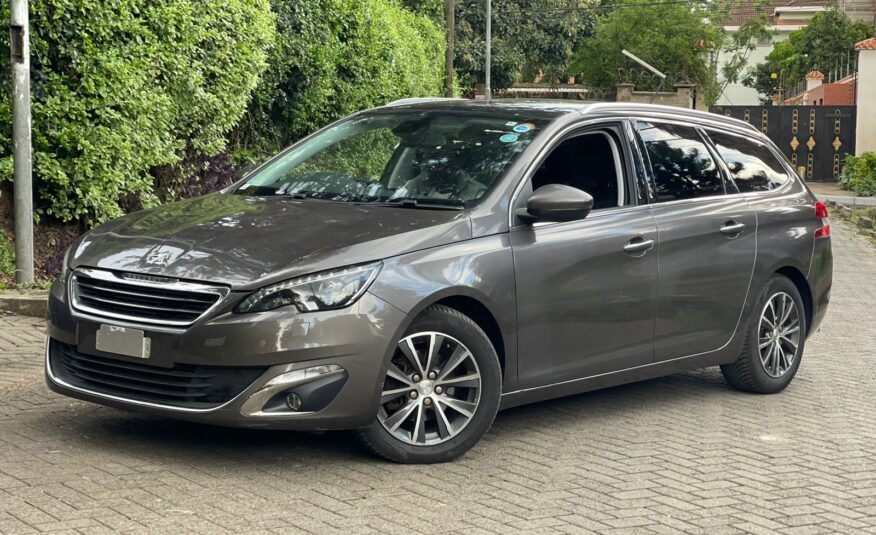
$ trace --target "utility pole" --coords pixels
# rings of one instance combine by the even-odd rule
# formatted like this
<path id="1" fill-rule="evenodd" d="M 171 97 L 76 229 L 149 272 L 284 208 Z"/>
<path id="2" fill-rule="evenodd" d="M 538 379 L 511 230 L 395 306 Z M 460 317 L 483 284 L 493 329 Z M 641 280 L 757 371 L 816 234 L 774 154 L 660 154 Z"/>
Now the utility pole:
<path id="1" fill-rule="evenodd" d="M 446 34 L 445 74 L 445 97 L 453 97 L 453 74 L 455 31 L 455 0 L 445 0 Z"/>
<path id="2" fill-rule="evenodd" d="M 491 0 L 486 0 L 486 46 L 485 55 L 485 98 L 487 101 L 491 100 L 491 33 L 492 29 L 491 24 Z"/>
<path id="3" fill-rule="evenodd" d="M 14 221 L 16 264 L 15 280 L 20 284 L 31 284 L 34 279 L 33 250 L 32 177 L 30 88 L 29 33 L 28 7 L 27 0 L 11 0 L 10 53 L 12 76 L 12 108 L 14 207 Z"/>

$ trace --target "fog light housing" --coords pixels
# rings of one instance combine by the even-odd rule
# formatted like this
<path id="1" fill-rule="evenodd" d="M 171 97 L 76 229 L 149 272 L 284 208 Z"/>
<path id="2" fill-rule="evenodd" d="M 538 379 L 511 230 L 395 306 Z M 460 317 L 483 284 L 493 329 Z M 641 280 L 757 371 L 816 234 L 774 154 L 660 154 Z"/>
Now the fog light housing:
<path id="1" fill-rule="evenodd" d="M 348 374 L 340 365 L 328 364 L 284 372 L 270 379 L 246 400 L 239 409 L 242 416 L 275 416 L 312 413 L 323 409 L 336 397 L 346 382 Z"/>
<path id="2" fill-rule="evenodd" d="M 302 399 L 297 393 L 291 392 L 286 395 L 285 400 L 287 408 L 293 411 L 299 411 L 301 407 L 302 403 Z"/>

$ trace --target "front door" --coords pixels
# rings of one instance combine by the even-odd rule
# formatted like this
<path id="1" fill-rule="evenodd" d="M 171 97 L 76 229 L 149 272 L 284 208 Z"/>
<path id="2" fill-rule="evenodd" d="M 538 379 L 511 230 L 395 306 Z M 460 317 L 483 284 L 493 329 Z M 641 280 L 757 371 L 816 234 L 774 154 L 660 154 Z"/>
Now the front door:
<path id="1" fill-rule="evenodd" d="M 734 191 L 696 128 L 689 125 L 640 122 L 638 128 L 652 172 L 655 200 L 652 209 L 659 236 L 659 286 L 654 338 L 655 362 L 715 351 L 727 345 L 738 326 L 752 276 L 756 253 L 756 217 L 745 199 Z"/>
<path id="2" fill-rule="evenodd" d="M 651 363 L 653 359 L 653 332 L 657 293 L 657 235 L 655 222 L 648 205 L 635 206 L 632 182 L 628 180 L 629 160 L 622 148 L 622 133 L 619 129 L 602 132 L 584 132 L 557 145 L 524 190 L 524 196 L 547 183 L 560 183 L 580 188 L 594 196 L 594 209 L 587 218 L 579 221 L 515 226 L 511 231 L 518 309 L 518 350 L 520 388 L 528 388 L 571 380 Z"/>

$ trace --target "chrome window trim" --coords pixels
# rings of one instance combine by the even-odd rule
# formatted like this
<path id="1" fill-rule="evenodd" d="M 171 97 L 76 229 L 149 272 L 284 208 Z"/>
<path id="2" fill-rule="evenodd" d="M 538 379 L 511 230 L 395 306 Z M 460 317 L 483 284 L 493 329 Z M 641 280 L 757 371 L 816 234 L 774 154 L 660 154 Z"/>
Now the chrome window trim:
<path id="1" fill-rule="evenodd" d="M 581 121 L 577 121 L 564 127 L 558 131 L 550 138 L 542 144 L 535 156 L 530 160 L 522 174 L 522 178 L 517 183 L 511 196 L 508 206 L 508 220 L 509 230 L 522 225 L 515 220 L 514 207 L 522 190 L 531 178 L 538 166 L 544 161 L 545 157 L 563 141 L 571 133 L 580 129 L 603 124 L 611 124 L 620 126 L 623 131 L 622 123 L 626 119 L 614 117 L 610 118 L 601 117 Z M 597 132 L 582 132 L 582 135 L 599 133 Z M 619 209 L 628 207 L 619 205 Z M 636 201 L 631 198 L 631 203 Z"/>
<path id="2" fill-rule="evenodd" d="M 72 270 L 68 278 L 67 290 L 71 311 L 77 317 L 103 323 L 120 321 L 127 325 L 140 327 L 145 326 L 154 330 L 158 329 L 178 331 L 183 328 L 188 327 L 211 313 L 222 304 L 230 292 L 230 288 L 221 286 L 175 280 L 170 280 L 166 282 L 154 282 L 120 277 L 116 272 L 106 270 L 89 268 L 77 268 Z M 121 284 L 125 284 L 146 288 L 156 288 L 216 295 L 218 299 L 194 320 L 188 321 L 156 320 L 124 314 L 111 313 L 85 305 L 79 302 L 76 290 L 76 276 L 80 273 L 91 278 Z M 135 276 L 145 274 L 130 273 Z"/>
<path id="3" fill-rule="evenodd" d="M 673 201 L 653 202 L 654 205 L 666 205 L 691 201 L 739 196 L 743 198 L 758 197 L 780 193 L 785 193 L 791 186 L 795 179 L 801 180 L 794 169 L 792 170 L 783 155 L 767 140 L 762 139 L 762 134 L 754 129 L 755 136 L 751 136 L 752 131 L 747 132 L 743 129 L 736 129 L 729 125 L 724 125 L 720 122 L 706 121 L 715 125 L 705 126 L 682 120 L 662 119 L 655 119 L 647 117 L 629 116 L 630 122 L 654 120 L 700 129 L 704 129 L 707 135 L 709 128 L 740 137 L 766 146 L 789 172 L 789 180 L 779 188 L 771 190 L 756 192 L 739 192 Z M 721 165 L 726 165 L 721 158 Z M 636 126 L 632 125 L 634 132 Z M 648 157 L 644 153 L 643 158 Z"/>
<path id="4" fill-rule="evenodd" d="M 649 205 L 667 205 L 710 200 L 738 196 L 745 198 L 785 193 L 790 188 L 794 178 L 800 180 L 796 170 L 792 170 L 783 155 L 758 131 L 752 127 L 750 129 L 740 125 L 727 124 L 723 121 L 704 118 L 699 122 L 677 118 L 671 114 L 650 111 L 646 114 L 608 115 L 587 119 L 567 125 L 557 132 L 540 147 L 538 152 L 529 162 L 513 192 L 508 207 L 508 221 L 509 229 L 513 229 L 522 225 L 515 221 L 514 207 L 524 186 L 531 177 L 534 169 L 555 146 L 558 141 L 574 130 L 606 124 L 628 123 L 627 135 L 635 132 L 635 121 L 654 121 L 663 122 L 696 128 L 711 128 L 724 131 L 766 145 L 791 174 L 792 180 L 787 181 L 783 186 L 774 190 L 741 193 L 737 192 L 673 201 L 655 202 L 646 191 L 646 197 L 649 197 Z M 646 186 L 653 186 L 646 154 L 632 154 L 633 159 L 638 157 L 645 168 L 646 178 Z M 586 117 L 590 108 L 585 108 L 578 113 Z"/>

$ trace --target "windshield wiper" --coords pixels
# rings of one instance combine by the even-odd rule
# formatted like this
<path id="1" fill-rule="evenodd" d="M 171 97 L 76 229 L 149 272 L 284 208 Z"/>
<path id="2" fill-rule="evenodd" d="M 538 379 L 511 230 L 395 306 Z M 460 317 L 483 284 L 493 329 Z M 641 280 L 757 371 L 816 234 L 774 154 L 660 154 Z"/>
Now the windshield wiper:
<path id="1" fill-rule="evenodd" d="M 385 201 L 379 201 L 360 203 L 356 204 L 361 204 L 374 206 L 395 207 L 418 209 L 451 210 L 464 210 L 463 204 L 452 204 L 437 202 L 433 202 L 429 200 L 406 198 L 401 199 L 392 199 Z"/>

